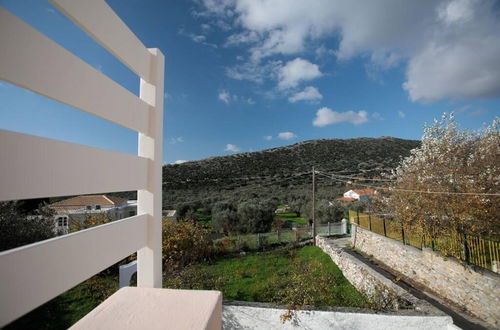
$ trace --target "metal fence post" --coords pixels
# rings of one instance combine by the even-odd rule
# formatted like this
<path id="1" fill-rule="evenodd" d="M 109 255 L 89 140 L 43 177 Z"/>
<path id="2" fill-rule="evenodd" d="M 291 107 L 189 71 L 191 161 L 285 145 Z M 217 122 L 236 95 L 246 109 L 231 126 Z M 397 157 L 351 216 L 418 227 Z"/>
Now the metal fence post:
<path id="1" fill-rule="evenodd" d="M 463 236 L 464 240 L 464 253 L 465 261 L 468 265 L 470 262 L 470 251 L 469 246 L 467 240 L 467 236 L 464 232 Z"/>
<path id="2" fill-rule="evenodd" d="M 387 233 L 386 226 L 385 218 L 382 218 L 383 222 L 383 224 L 384 236 L 387 237 Z"/>
<path id="3" fill-rule="evenodd" d="M 372 215 L 368 214 L 369 226 L 369 230 L 372 231 L 371 216 Z"/>
<path id="4" fill-rule="evenodd" d="M 402 240 L 403 244 L 407 244 L 405 242 L 405 236 L 403 224 L 401 222 L 401 226 Z"/>

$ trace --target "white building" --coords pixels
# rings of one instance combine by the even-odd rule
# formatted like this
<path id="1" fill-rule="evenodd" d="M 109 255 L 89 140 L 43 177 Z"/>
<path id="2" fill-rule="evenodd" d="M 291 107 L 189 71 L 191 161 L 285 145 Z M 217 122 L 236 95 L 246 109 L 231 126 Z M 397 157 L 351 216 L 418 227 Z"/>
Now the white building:
<path id="1" fill-rule="evenodd" d="M 85 195 L 83 196 L 78 196 L 67 199 L 48 205 L 48 207 L 55 211 L 55 231 L 67 233 L 72 221 L 83 221 L 87 215 L 100 214 L 105 214 L 115 220 L 137 215 L 137 200 L 127 200 L 122 198 L 104 195 Z"/>
<path id="2" fill-rule="evenodd" d="M 164 219 L 166 219 L 175 222 L 177 221 L 177 214 L 176 210 L 164 210 L 162 211 L 163 215 Z"/>
<path id="3" fill-rule="evenodd" d="M 350 190 L 344 193 L 342 198 L 337 199 L 343 201 L 349 202 L 358 201 L 362 201 L 369 200 L 372 196 L 376 194 L 376 190 L 369 188 L 365 189 L 358 189 Z"/>

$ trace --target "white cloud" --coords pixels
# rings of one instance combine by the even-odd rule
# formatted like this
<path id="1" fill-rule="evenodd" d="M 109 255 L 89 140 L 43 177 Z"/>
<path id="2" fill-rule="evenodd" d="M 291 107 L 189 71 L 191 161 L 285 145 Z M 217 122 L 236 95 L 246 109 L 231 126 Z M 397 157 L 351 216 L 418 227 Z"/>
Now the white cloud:
<path id="1" fill-rule="evenodd" d="M 253 62 L 246 62 L 230 67 L 226 68 L 226 75 L 232 79 L 241 80 L 247 80 L 252 81 L 256 83 L 263 83 L 267 79 L 277 79 L 278 74 L 277 73 L 282 65 L 281 61 L 269 61 L 264 64 Z"/>
<path id="2" fill-rule="evenodd" d="M 211 32 L 212 28 L 209 24 L 204 23 L 200 25 L 200 26 L 205 33 L 207 33 Z"/>
<path id="3" fill-rule="evenodd" d="M 334 55 L 335 53 L 335 51 L 331 49 L 326 48 L 324 45 L 322 45 L 315 50 L 315 54 L 317 58 L 321 58 L 330 55 Z"/>
<path id="4" fill-rule="evenodd" d="M 297 1 L 281 0 L 203 0 L 205 17 L 210 17 L 216 22 L 223 21 L 239 32 L 228 38 L 228 42 L 248 49 L 250 62 L 253 66 L 266 65 L 265 60 L 274 55 L 296 56 L 308 50 L 316 50 L 316 56 L 322 56 L 329 51 L 322 45 L 325 38 L 339 38 L 339 47 L 333 50 L 338 60 L 346 61 L 358 56 L 366 58 L 370 67 L 366 72 L 380 81 L 380 73 L 401 64 L 406 72 L 404 87 L 413 101 L 431 102 L 443 99 L 463 99 L 494 98 L 500 96 L 500 22 L 498 0 L 430 0 L 408 1 L 389 0 L 367 1 L 320 0 Z M 253 79 L 262 81 L 263 75 L 253 75 Z M 286 87 L 288 81 L 280 79 L 281 87 Z M 294 80 L 289 81 L 293 87 Z"/>
<path id="5" fill-rule="evenodd" d="M 379 112 L 376 112 L 372 113 L 372 118 L 376 120 L 384 120 L 384 119 L 380 113 Z"/>
<path id="6" fill-rule="evenodd" d="M 253 105 L 256 103 L 252 98 L 248 98 L 246 101 L 248 104 Z"/>
<path id="7" fill-rule="evenodd" d="M 180 164 L 188 162 L 188 160 L 177 160 L 173 163 L 176 164 Z"/>
<path id="8" fill-rule="evenodd" d="M 317 65 L 310 62 L 301 58 L 296 58 L 288 62 L 284 66 L 280 68 L 278 76 L 279 81 L 278 86 L 280 89 L 284 89 L 292 87 L 296 87 L 301 81 L 309 81 L 321 77 L 322 75 Z"/>
<path id="9" fill-rule="evenodd" d="M 365 111 L 359 111 L 357 112 L 353 111 L 339 112 L 333 111 L 327 107 L 323 107 L 317 111 L 315 119 L 313 121 L 313 125 L 319 127 L 323 127 L 328 125 L 346 122 L 356 125 L 362 124 L 368 122 L 368 113 Z"/>
<path id="10" fill-rule="evenodd" d="M 465 22 L 470 20 L 473 16 L 473 1 L 469 0 L 455 0 L 457 1 L 452 1 L 445 3 L 440 7 L 438 11 L 438 15 L 440 19 L 448 24 L 452 24 L 457 22 L 464 21 Z"/>
<path id="11" fill-rule="evenodd" d="M 214 44 L 207 42 L 207 38 L 205 35 L 201 34 L 195 34 L 191 32 L 187 32 L 182 26 L 178 31 L 178 34 L 187 37 L 193 41 L 193 42 L 197 43 L 214 48 L 218 48 L 218 46 Z M 202 28 L 203 30 L 203 26 L 202 24 Z"/>
<path id="12" fill-rule="evenodd" d="M 406 116 L 406 114 L 402 111 L 398 111 L 398 116 L 401 118 L 405 118 Z"/>
<path id="13" fill-rule="evenodd" d="M 312 86 L 308 86 L 302 91 L 298 92 L 294 94 L 288 98 L 289 102 L 294 103 L 298 101 L 318 101 L 322 99 L 323 97 L 321 93 L 316 88 Z"/>
<path id="14" fill-rule="evenodd" d="M 264 139 L 268 141 L 270 141 L 274 138 L 271 136 L 264 136 Z"/>
<path id="15" fill-rule="evenodd" d="M 278 138 L 282 140 L 289 140 L 297 138 L 297 135 L 291 132 L 282 132 L 278 134 Z"/>
<path id="16" fill-rule="evenodd" d="M 173 137 L 175 138 L 170 138 L 169 140 L 169 144 L 175 144 L 184 142 L 184 138 L 182 137 Z"/>
<path id="17" fill-rule="evenodd" d="M 232 152 L 238 152 L 241 150 L 235 145 L 231 144 L 227 144 L 225 150 L 225 151 Z"/>
<path id="18" fill-rule="evenodd" d="M 447 98 L 457 99 L 492 98 L 500 96 L 500 37 L 485 37 L 487 38 L 470 39 L 459 42 L 452 42 L 445 44 L 431 44 L 410 60 L 407 72 L 407 80 L 403 86 L 407 90 L 412 101 L 432 102 Z"/>
<path id="19" fill-rule="evenodd" d="M 227 104 L 229 104 L 231 100 L 231 96 L 229 92 L 225 90 L 221 90 L 218 94 L 218 99 L 222 101 Z"/>

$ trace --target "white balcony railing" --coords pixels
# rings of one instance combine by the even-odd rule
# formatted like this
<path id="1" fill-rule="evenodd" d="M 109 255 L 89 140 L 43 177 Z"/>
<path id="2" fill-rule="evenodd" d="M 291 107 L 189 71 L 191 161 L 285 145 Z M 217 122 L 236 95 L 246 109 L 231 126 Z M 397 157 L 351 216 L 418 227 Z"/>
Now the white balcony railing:
<path id="1" fill-rule="evenodd" d="M 4 9 L 0 8 L 0 79 L 138 132 L 138 156 L 128 155 L 75 144 L 0 130 L 0 201 L 9 200 L 131 190 L 138 190 L 138 215 L 129 218 L 67 235 L 6 251 L 0 253 L 0 327 L 37 307 L 136 251 L 138 255 L 138 287 L 162 287 L 161 239 L 161 175 L 162 157 L 164 57 L 158 49 L 147 49 L 103 0 L 51 0 L 50 2 L 140 77 L 140 97 L 136 96 Z"/>

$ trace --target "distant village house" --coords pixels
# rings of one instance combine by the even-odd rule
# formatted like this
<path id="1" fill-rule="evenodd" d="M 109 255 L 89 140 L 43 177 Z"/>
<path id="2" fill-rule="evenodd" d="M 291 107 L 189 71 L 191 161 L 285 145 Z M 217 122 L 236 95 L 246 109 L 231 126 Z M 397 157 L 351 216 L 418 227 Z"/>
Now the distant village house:
<path id="1" fill-rule="evenodd" d="M 177 218 L 177 214 L 176 210 L 163 210 L 163 215 L 164 219 L 166 219 L 171 221 L 176 222 Z"/>
<path id="2" fill-rule="evenodd" d="M 56 202 L 47 206 L 54 210 L 55 214 L 54 218 L 55 222 L 55 231 L 66 233 L 69 231 L 69 227 L 72 221 L 83 221 L 87 215 L 104 214 L 115 220 L 137 215 L 137 200 L 127 200 L 122 198 L 104 195 L 87 195 L 85 196 L 78 196 Z"/>
<path id="3" fill-rule="evenodd" d="M 346 202 L 363 201 L 369 200 L 371 198 L 376 194 L 376 190 L 369 188 L 365 189 L 358 189 L 350 190 L 344 193 L 342 197 L 337 199 L 337 200 Z"/>

